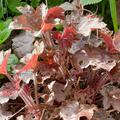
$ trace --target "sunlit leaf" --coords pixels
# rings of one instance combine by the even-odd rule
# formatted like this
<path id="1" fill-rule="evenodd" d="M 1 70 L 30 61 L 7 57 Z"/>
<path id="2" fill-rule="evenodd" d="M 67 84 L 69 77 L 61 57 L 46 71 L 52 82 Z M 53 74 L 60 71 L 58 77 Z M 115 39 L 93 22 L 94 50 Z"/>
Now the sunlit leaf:
<path id="1" fill-rule="evenodd" d="M 86 5 L 95 4 L 101 2 L 103 0 L 80 0 L 80 1 L 82 5 Z"/>
<path id="2" fill-rule="evenodd" d="M 11 30 L 7 28 L 3 30 L 0 32 L 0 44 L 1 44 L 6 41 L 9 36 L 10 36 L 11 32 Z"/>
<path id="3" fill-rule="evenodd" d="M 34 54 L 27 63 L 22 69 L 20 69 L 18 73 L 20 73 L 28 70 L 33 69 L 35 68 L 38 62 L 38 55 L 36 55 Z"/>

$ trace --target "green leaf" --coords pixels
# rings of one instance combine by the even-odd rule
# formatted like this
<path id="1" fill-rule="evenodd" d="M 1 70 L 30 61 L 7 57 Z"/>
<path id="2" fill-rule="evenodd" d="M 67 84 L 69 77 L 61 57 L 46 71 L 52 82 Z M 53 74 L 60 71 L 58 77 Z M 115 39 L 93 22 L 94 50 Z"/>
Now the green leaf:
<path id="1" fill-rule="evenodd" d="M 65 1 L 63 0 L 48 0 L 48 7 L 58 6 L 59 5 L 63 3 Z"/>
<path id="2" fill-rule="evenodd" d="M 11 31 L 8 27 L 10 23 L 10 22 L 13 20 L 9 19 L 5 21 L 0 21 L 0 44 L 1 44 L 6 41 L 9 36 L 10 36 L 11 32 Z"/>
<path id="3" fill-rule="evenodd" d="M 8 8 L 9 8 L 11 12 L 15 13 L 19 13 L 19 12 L 16 8 L 16 7 L 21 6 L 22 2 L 21 4 L 21 0 L 7 0 L 8 4 Z"/>
<path id="4" fill-rule="evenodd" d="M 12 66 L 17 64 L 19 61 L 19 60 L 15 54 L 11 54 L 8 60 L 7 69 L 10 73 L 12 69 L 11 68 Z"/>
<path id="5" fill-rule="evenodd" d="M 35 8 L 36 7 L 38 6 L 41 0 L 32 0 L 31 2 L 31 6 Z"/>
<path id="6" fill-rule="evenodd" d="M 0 31 L 4 30 L 6 27 L 7 29 L 9 25 L 12 20 L 13 19 L 9 19 L 5 21 L 0 21 Z"/>
<path id="7" fill-rule="evenodd" d="M 80 0 L 80 1 L 82 5 L 86 5 L 95 4 L 101 2 L 103 0 Z"/>
<path id="8" fill-rule="evenodd" d="M 63 31 L 63 25 L 61 24 L 59 24 L 54 27 L 59 31 Z"/>
<path id="9" fill-rule="evenodd" d="M 1 44 L 6 41 L 9 36 L 10 36 L 11 32 L 11 30 L 7 28 L 6 28 L 0 32 L 0 44 Z"/>

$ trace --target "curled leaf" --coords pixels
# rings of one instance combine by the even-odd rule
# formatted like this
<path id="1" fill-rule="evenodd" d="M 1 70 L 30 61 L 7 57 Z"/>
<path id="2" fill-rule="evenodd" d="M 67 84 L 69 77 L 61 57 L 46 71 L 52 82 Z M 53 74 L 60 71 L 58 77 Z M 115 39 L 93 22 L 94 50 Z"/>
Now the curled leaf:
<path id="1" fill-rule="evenodd" d="M 1 56 L 0 62 L 1 60 L 0 67 L 0 74 L 8 75 L 7 74 L 7 65 L 8 59 L 10 55 L 11 51 L 10 50 L 6 52 L 4 56 L 4 54 L 2 50 L 0 53 L 0 58 Z"/>
<path id="2" fill-rule="evenodd" d="M 38 55 L 36 54 L 34 54 L 23 68 L 18 71 L 18 73 L 20 73 L 31 69 L 35 69 L 36 66 L 38 62 Z"/>

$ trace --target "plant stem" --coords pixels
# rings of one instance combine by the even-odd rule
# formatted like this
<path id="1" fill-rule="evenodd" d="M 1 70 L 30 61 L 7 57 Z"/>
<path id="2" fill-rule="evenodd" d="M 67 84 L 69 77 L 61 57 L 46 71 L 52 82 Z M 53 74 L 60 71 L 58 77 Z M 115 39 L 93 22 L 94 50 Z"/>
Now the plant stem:
<path id="1" fill-rule="evenodd" d="M 11 116 L 8 118 L 11 119 L 12 118 L 19 113 L 27 107 L 25 106 L 23 107 Z"/>
<path id="2" fill-rule="evenodd" d="M 103 0 L 102 3 L 102 15 L 104 18 L 105 12 L 106 0 Z"/>
<path id="3" fill-rule="evenodd" d="M 8 79 L 12 82 L 13 82 L 13 79 L 9 73 L 6 74 L 6 75 Z"/>
<path id="4" fill-rule="evenodd" d="M 37 106 L 39 103 L 38 97 L 37 86 L 37 80 L 35 74 L 34 77 L 35 78 L 34 81 L 34 89 L 35 99 Z"/>

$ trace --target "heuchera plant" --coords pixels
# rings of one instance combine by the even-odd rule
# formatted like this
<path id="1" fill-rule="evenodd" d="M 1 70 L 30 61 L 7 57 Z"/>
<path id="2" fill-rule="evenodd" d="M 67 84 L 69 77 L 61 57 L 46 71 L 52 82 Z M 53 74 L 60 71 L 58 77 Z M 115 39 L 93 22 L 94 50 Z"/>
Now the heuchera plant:
<path id="1" fill-rule="evenodd" d="M 38 36 L 40 40 L 34 40 L 40 43 L 41 41 L 44 43 L 44 47 L 42 47 L 42 52 L 32 52 L 25 65 L 17 70 L 15 69 L 14 75 L 7 72 L 7 62 L 10 55 L 10 51 L 3 53 L 2 59 L 0 66 L 0 74 L 7 76 L 10 81 L 1 87 L 0 94 L 0 103 L 2 104 L 8 102 L 9 99 L 16 99 L 17 96 L 21 97 L 25 104 L 25 106 L 28 111 L 25 116 L 25 120 L 29 115 L 29 119 L 41 120 L 52 119 L 61 117 L 65 120 L 79 120 L 79 118 L 85 116 L 88 120 L 92 119 L 92 117 L 96 118 L 94 111 L 101 113 L 95 102 L 96 97 L 101 97 L 103 95 L 109 103 L 108 107 L 104 107 L 109 109 L 111 102 L 108 100 L 112 100 L 115 98 L 108 98 L 107 95 L 106 89 L 102 89 L 109 83 L 115 79 L 118 75 L 113 71 L 119 71 L 119 57 L 115 54 L 119 54 L 119 32 L 112 37 L 110 31 L 107 30 L 105 23 L 101 21 L 98 17 L 90 13 L 84 14 L 83 6 L 78 2 L 74 2 L 67 8 L 68 2 L 63 5 L 47 9 L 43 3 L 34 10 L 31 6 L 19 7 L 18 8 L 22 15 L 15 17 L 13 22 L 10 24 L 10 28 L 15 29 L 21 29 L 27 31 L 31 31 L 34 37 Z M 33 79 L 33 83 L 25 82 L 27 79 L 26 74 L 31 74 L 31 71 L 34 77 L 29 79 Z M 61 31 L 57 29 L 56 25 L 59 26 L 59 25 L 63 27 Z M 112 104 L 114 109 L 120 111 L 116 106 Z M 38 44 L 37 49 L 41 48 L 42 44 Z M 107 102 L 103 102 L 104 106 L 106 106 Z M 114 88 L 115 95 L 116 93 Z M 34 91 L 34 96 L 33 93 L 33 89 Z"/>

